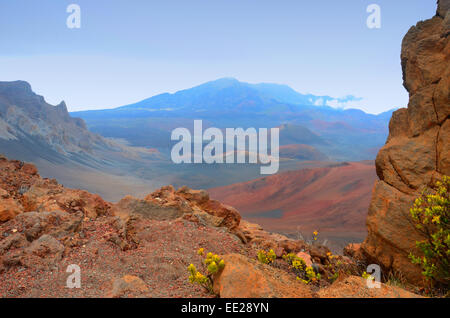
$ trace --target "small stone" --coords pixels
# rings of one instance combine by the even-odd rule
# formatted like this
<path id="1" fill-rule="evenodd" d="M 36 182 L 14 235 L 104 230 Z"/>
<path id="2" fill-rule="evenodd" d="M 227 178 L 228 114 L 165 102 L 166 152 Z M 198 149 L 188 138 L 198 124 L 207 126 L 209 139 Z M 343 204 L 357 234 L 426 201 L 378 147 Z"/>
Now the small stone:
<path id="1" fill-rule="evenodd" d="M 124 295 L 125 293 L 140 294 L 147 292 L 149 290 L 144 281 L 138 277 L 130 275 L 126 275 L 121 278 L 117 279 L 113 282 L 113 286 L 112 291 L 106 294 L 106 297 L 113 298 L 120 297 Z"/>

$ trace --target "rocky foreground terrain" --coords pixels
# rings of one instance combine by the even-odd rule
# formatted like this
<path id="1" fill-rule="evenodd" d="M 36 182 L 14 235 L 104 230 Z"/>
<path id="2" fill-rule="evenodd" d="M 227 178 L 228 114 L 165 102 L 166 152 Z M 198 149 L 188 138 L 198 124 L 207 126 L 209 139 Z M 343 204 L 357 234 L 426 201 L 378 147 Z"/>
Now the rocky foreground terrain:
<path id="1" fill-rule="evenodd" d="M 214 293 L 209 293 L 199 286 L 189 282 L 187 268 L 191 263 L 201 269 L 202 258 L 196 252 L 201 248 L 221 255 L 225 261 L 225 269 L 213 278 L 215 294 L 221 297 L 416 297 L 416 295 L 398 287 L 383 284 L 381 289 L 369 289 L 360 274 L 364 265 L 346 256 L 332 255 L 326 247 L 293 240 L 278 234 L 268 233 L 257 225 L 241 220 L 240 214 L 233 208 L 211 199 L 205 191 L 186 188 L 175 189 L 170 186 L 164 187 L 142 199 L 127 196 L 115 204 L 104 201 L 101 197 L 81 190 L 68 189 L 51 179 L 41 178 L 33 165 L 0 157 L 0 297 L 213 297 Z M 326 277 L 331 277 L 338 269 L 340 273 L 334 283 L 325 279 L 313 284 L 301 283 L 281 258 L 288 253 L 296 253 Z M 73 263 L 81 268 L 81 288 L 68 288 L 66 284 L 69 274 L 65 271 Z M 277 257 L 273 264 L 268 265 L 257 262 L 257 251 L 273 249 Z M 337 268 L 337 261 L 346 266 Z"/>
<path id="2" fill-rule="evenodd" d="M 351 245 L 345 249 L 346 256 L 334 255 L 325 247 L 315 243 L 295 240 L 265 231 L 258 225 L 243 221 L 236 209 L 211 199 L 205 191 L 166 186 L 140 199 L 128 196 L 114 204 L 86 191 L 65 188 L 55 180 L 40 177 L 35 165 L 0 157 L 0 297 L 212 297 L 216 295 L 222 297 L 418 297 L 424 281 L 419 268 L 410 262 L 408 254 L 416 249 L 415 242 L 421 239 L 408 219 L 408 212 L 414 198 L 426 187 L 450 173 L 449 137 L 450 133 L 449 58 L 450 0 L 439 0 L 436 16 L 411 28 L 402 44 L 402 62 L 405 88 L 411 93 L 408 108 L 396 111 L 390 122 L 390 134 L 386 144 L 379 152 L 376 162 L 378 180 L 375 185 L 367 219 L 368 236 L 362 245 Z M 188 267 L 191 263 L 202 270 L 202 258 L 197 252 L 200 248 L 220 255 L 226 265 L 212 277 L 212 292 L 207 292 L 199 286 L 188 281 Z M 299 277 L 283 259 L 288 253 L 302 259 L 312 270 L 311 276 L 321 275 L 321 279 L 312 279 L 305 283 L 305 277 Z M 368 288 L 363 277 L 368 264 L 380 264 L 383 271 L 381 288 Z M 66 288 L 68 266 L 74 264 L 81 268 L 81 288 Z M 262 262 L 258 251 L 273 249 L 270 265 Z"/>

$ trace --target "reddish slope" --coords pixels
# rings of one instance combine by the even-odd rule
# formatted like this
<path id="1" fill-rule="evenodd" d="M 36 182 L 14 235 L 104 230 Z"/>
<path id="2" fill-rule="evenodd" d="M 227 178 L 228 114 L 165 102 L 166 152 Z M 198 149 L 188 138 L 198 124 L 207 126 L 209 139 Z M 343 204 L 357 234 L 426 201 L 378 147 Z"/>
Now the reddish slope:
<path id="1" fill-rule="evenodd" d="M 328 160 L 327 156 L 312 146 L 303 144 L 288 144 L 290 145 L 279 146 L 279 153 L 281 158 L 287 158 L 304 160 L 323 161 Z"/>
<path id="2" fill-rule="evenodd" d="M 292 234 L 299 230 L 308 235 L 315 230 L 332 239 L 337 238 L 347 241 L 354 240 L 362 240 L 366 234 L 365 221 L 370 200 L 372 187 L 376 177 L 373 162 L 354 162 L 331 167 L 308 169 L 287 172 L 246 182 L 208 190 L 212 197 L 237 208 L 244 217 L 261 225 L 268 230 Z"/>

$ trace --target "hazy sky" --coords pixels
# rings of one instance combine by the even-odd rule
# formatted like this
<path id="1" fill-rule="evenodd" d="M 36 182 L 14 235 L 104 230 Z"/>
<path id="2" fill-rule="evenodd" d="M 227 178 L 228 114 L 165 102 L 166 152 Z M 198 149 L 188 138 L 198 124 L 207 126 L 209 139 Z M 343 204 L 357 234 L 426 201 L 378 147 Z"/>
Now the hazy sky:
<path id="1" fill-rule="evenodd" d="M 363 98 L 355 106 L 373 114 L 407 105 L 407 93 L 403 87 L 400 62 L 401 40 L 408 29 L 418 21 L 432 17 L 436 8 L 435 0 L 314 0 L 100 0 L 38 0 L 0 0 L 0 81 L 23 80 L 29 81 L 35 92 L 44 96 L 51 105 L 65 100 L 70 110 L 111 108 L 135 102 L 162 92 L 173 92 L 222 77 L 233 77 L 250 83 L 267 82 L 286 84 L 300 92 L 337 97 L 352 95 Z M 66 27 L 67 5 L 77 3 L 81 9 L 81 29 L 70 29 Z M 368 29 L 366 7 L 374 3 L 381 7 L 381 29 Z"/>

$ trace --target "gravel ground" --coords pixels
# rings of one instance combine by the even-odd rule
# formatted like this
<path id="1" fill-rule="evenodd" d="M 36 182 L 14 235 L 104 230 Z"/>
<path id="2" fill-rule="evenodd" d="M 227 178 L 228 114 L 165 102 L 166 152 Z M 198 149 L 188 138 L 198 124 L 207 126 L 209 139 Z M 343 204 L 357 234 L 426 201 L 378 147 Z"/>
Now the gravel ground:
<path id="1" fill-rule="evenodd" d="M 51 268 L 47 269 L 36 266 L 27 267 L 20 265 L 4 269 L 0 276 L 0 297 L 104 297 L 113 289 L 113 281 L 126 275 L 136 276 L 143 280 L 148 288 L 148 292 L 130 293 L 124 293 L 122 297 L 157 297 L 161 298 L 186 297 L 211 297 L 199 286 L 194 285 L 188 282 L 187 266 L 193 262 L 200 270 L 202 258 L 197 255 L 197 250 L 202 246 L 205 250 L 219 254 L 236 253 L 249 254 L 246 248 L 237 237 L 229 233 L 225 229 L 208 227 L 180 219 L 170 221 L 140 220 L 138 235 L 140 242 L 137 248 L 123 251 L 118 246 L 107 239 L 108 235 L 117 231 L 110 221 L 109 217 L 101 217 L 95 220 L 87 220 L 83 221 L 82 239 L 75 238 L 75 247 L 66 247 L 62 259 L 53 264 Z M 66 288 L 66 282 L 69 275 L 66 270 L 69 264 L 79 265 L 81 270 L 81 288 Z"/>

